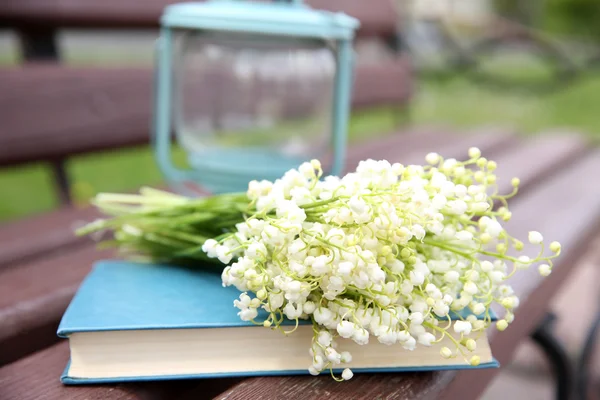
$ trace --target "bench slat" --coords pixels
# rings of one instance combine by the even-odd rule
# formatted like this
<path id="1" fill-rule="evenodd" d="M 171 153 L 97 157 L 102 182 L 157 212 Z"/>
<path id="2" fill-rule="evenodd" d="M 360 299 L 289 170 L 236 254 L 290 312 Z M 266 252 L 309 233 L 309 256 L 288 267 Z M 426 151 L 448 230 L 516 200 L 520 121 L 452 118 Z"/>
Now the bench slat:
<path id="1" fill-rule="evenodd" d="M 4 88 L 0 96 L 0 105 L 5 116 L 0 142 L 0 166 L 58 158 L 63 158 L 82 153 L 105 150 L 148 143 L 150 138 L 152 71 L 147 68 L 83 68 L 48 65 L 36 65 L 23 68 L 0 69 L 0 86 Z M 411 95 L 409 59 L 403 57 L 373 65 L 365 65 L 357 68 L 352 104 L 353 110 L 376 105 L 403 105 Z M 295 91 L 290 90 L 287 110 L 297 110 L 311 100 L 310 96 L 304 98 L 301 105 Z M 210 91 L 198 91 L 198 101 L 210 101 Z"/>
<path id="2" fill-rule="evenodd" d="M 0 276 L 0 343 L 0 365 L 13 361 L 27 354 L 54 343 L 58 340 L 56 336 L 59 319 L 83 278 L 90 270 L 93 261 L 102 258 L 108 258 L 112 253 L 106 251 L 100 252 L 91 245 L 83 248 L 65 253 L 5 271 Z"/>
<path id="3" fill-rule="evenodd" d="M 0 270 L 20 264 L 41 256 L 47 257 L 58 251 L 66 251 L 67 248 L 89 242 L 88 238 L 79 238 L 73 234 L 73 230 L 87 222 L 91 221 L 98 216 L 97 210 L 89 207 L 82 209 L 69 207 L 55 211 L 33 216 L 20 220 L 0 225 Z"/>
<path id="4" fill-rule="evenodd" d="M 528 230 L 537 229 L 544 234 L 546 240 L 559 240 L 562 245 L 562 253 L 551 275 L 547 278 L 540 277 L 535 268 L 523 271 L 510 283 L 521 300 L 521 304 L 517 310 L 515 322 L 502 334 L 494 332 L 492 348 L 495 355 L 501 363 L 507 363 L 511 358 L 519 342 L 519 338 L 531 333 L 546 313 L 550 301 L 566 278 L 571 273 L 578 259 L 584 252 L 600 229 L 600 186 L 589 183 L 596 181 L 595 176 L 600 169 L 600 151 L 595 151 L 571 167 L 565 168 L 555 177 L 541 185 L 530 195 L 518 199 L 512 208 L 513 214 L 519 217 L 506 224 L 507 228 L 519 238 L 526 239 Z M 457 373 L 452 383 L 439 394 L 444 399 L 462 398 L 467 387 L 476 394 L 483 392 L 487 384 L 494 376 L 494 370 L 478 370 L 468 374 L 463 372 Z"/>
<path id="5" fill-rule="evenodd" d="M 517 177 L 530 188 L 537 184 L 544 183 L 546 178 L 555 173 L 565 165 L 573 161 L 585 151 L 586 141 L 582 136 L 572 133 L 559 135 L 551 132 L 547 132 L 529 140 L 526 146 L 517 146 L 502 156 L 502 160 L 497 160 L 499 165 L 497 171 L 498 185 L 505 188 L 509 191 L 511 178 Z M 549 169 L 548 159 L 552 165 Z"/>
<path id="6" fill-rule="evenodd" d="M 102 28 L 157 28 L 160 16 L 165 6 L 180 1 L 166 0 L 105 0 L 100 2 L 92 0 L 8 0 L 0 3 L 0 24 L 16 27 L 45 26 L 63 28 L 95 29 Z M 395 30 L 398 23 L 397 11 L 391 0 L 370 0 L 368 3 L 362 0 L 309 0 L 305 2 L 314 8 L 335 11 L 342 11 L 359 19 L 361 23 L 358 35 L 362 37 L 371 36 L 387 36 L 395 34 Z"/>

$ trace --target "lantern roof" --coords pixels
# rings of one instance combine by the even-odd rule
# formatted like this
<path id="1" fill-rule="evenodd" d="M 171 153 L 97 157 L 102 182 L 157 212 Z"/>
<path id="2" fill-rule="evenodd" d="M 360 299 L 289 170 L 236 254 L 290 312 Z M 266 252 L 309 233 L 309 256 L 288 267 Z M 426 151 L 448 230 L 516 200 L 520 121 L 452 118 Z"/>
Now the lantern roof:
<path id="1" fill-rule="evenodd" d="M 343 13 L 318 10 L 313 9 L 299 2 L 288 2 L 262 3 L 228 0 L 210 0 L 206 2 L 192 2 L 173 4 L 166 7 L 161 18 L 161 24 L 166 27 L 220 31 L 257 33 L 273 35 L 291 36 L 328 39 L 351 39 L 355 31 L 360 25 L 358 20 Z"/>

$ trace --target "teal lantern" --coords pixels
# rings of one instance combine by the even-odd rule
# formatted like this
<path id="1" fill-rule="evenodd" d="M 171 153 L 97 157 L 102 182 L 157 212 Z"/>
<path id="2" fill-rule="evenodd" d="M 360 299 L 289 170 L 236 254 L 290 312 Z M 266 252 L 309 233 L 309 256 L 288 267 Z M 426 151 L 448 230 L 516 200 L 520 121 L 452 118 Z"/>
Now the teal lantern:
<path id="1" fill-rule="evenodd" d="M 154 117 L 156 158 L 162 171 L 171 182 L 192 181 L 214 193 L 245 190 L 249 181 L 255 179 L 275 179 L 291 168 L 313 158 L 322 160 L 327 173 L 338 174 L 343 170 L 353 73 L 353 37 L 359 24 L 357 20 L 344 14 L 311 9 L 299 1 L 266 3 L 225 0 L 175 4 L 166 7 L 161 19 L 161 32 L 157 47 Z M 174 165 L 171 155 L 172 131 L 187 155 L 187 166 L 183 168 Z"/>

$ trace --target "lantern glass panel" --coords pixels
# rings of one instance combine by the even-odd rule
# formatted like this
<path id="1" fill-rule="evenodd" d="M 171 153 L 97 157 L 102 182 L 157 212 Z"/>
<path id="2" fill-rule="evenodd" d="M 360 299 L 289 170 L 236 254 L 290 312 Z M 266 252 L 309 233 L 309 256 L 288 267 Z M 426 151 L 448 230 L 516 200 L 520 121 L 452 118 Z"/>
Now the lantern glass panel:
<path id="1" fill-rule="evenodd" d="M 259 170 L 264 169 L 279 174 L 312 158 L 325 159 L 331 150 L 333 92 L 336 69 L 336 60 L 333 45 L 322 40 L 240 33 L 184 31 L 177 34 L 174 58 L 175 68 L 174 117 L 175 129 L 179 142 L 188 153 L 190 163 L 195 169 L 224 171 L 229 167 Z M 262 177 L 257 173 L 256 179 Z"/>

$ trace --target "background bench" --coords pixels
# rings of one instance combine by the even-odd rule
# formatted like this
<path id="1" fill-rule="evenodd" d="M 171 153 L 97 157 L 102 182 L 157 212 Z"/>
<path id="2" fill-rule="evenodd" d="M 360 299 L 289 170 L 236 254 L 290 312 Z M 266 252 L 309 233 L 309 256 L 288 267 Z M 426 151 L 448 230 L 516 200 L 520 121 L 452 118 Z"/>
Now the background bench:
<path id="1" fill-rule="evenodd" d="M 237 379 L 95 386 L 75 388 L 61 386 L 58 378 L 68 358 L 68 344 L 55 336 L 58 322 L 78 286 L 95 260 L 113 255 L 109 252 L 98 252 L 92 240 L 73 237 L 74 228 L 96 217 L 94 210 L 65 207 L 58 211 L 0 225 L 0 399 L 44 398 L 49 399 L 137 399 L 206 398 L 214 396 L 225 399 L 282 398 L 292 393 L 295 398 L 449 398 L 477 398 L 499 370 L 405 374 L 359 375 L 340 386 L 327 378 L 300 377 Z M 10 0 L 0 3 L 0 25 L 18 31 L 25 63 L 22 68 L 0 69 L 0 85 L 6 89 L 0 95 L 0 106 L 9 111 L 0 138 L 0 165 L 5 166 L 43 160 L 53 164 L 64 201 L 69 202 L 68 179 L 63 162 L 72 155 L 146 143 L 149 137 L 150 95 L 150 70 L 141 68 L 90 68 L 61 66 L 56 34 L 61 28 L 153 28 L 166 1 L 150 0 Z M 507 132 L 486 129 L 467 135 L 445 129 L 416 129 L 375 141 L 359 143 L 349 149 L 348 167 L 352 169 L 359 160 L 369 157 L 407 163 L 421 163 L 426 152 L 437 151 L 447 157 L 463 157 L 468 146 L 480 146 L 485 156 L 498 161 L 502 188 L 507 192 L 513 175 L 521 177 L 522 189 L 511 203 L 515 217 L 509 228 L 523 239 L 532 227 L 563 243 L 564 252 L 552 275 L 543 281 L 535 270 L 519 275 L 513 284 L 522 301 L 515 322 L 505 333 L 492 335 L 493 352 L 503 365 L 509 361 L 518 344 L 528 337 L 542 319 L 549 301 L 567 277 L 583 247 L 587 246 L 600 221 L 600 188 L 589 184 L 600 165 L 600 152 L 590 149 L 585 141 L 573 135 L 559 135 L 523 140 Z M 407 104 L 411 94 L 410 63 L 403 57 L 391 57 L 383 62 L 359 64 L 353 96 L 353 110 L 371 106 Z M 395 36 L 397 16 L 390 0 L 316 0 L 309 3 L 317 7 L 346 11 L 362 20 L 359 40 L 374 38 L 389 42 Z"/>

